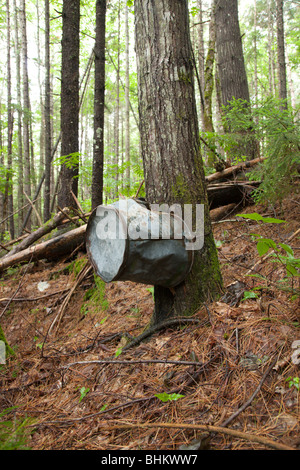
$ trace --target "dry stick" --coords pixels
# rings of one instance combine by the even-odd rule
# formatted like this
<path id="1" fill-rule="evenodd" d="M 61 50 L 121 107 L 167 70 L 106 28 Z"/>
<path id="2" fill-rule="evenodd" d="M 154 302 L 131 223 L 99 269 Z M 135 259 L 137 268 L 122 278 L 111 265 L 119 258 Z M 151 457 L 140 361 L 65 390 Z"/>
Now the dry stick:
<path id="1" fill-rule="evenodd" d="M 249 406 L 250 406 L 252 402 L 261 389 L 262 386 L 264 382 L 276 363 L 278 358 L 276 357 L 272 362 L 266 371 L 261 380 L 258 386 L 254 392 L 248 400 L 234 413 L 226 420 L 222 423 L 219 425 L 225 427 L 230 423 L 242 412 Z"/>
<path id="2" fill-rule="evenodd" d="M 27 248 L 35 242 L 53 230 L 62 223 L 63 217 L 65 214 L 65 212 L 60 212 L 54 216 L 52 220 L 50 220 L 35 231 L 30 234 L 15 247 L 10 251 L 11 252 L 4 257 L 7 258 Z M 69 211 L 66 207 L 63 211 Z"/>
<path id="3" fill-rule="evenodd" d="M 7 251 L 7 252 L 11 251 L 9 249 L 4 246 L 6 245 L 2 245 L 0 242 L 0 248 L 1 248 Z"/>
<path id="4" fill-rule="evenodd" d="M 205 364 L 195 361 L 181 361 L 161 359 L 161 360 L 157 359 L 141 360 L 124 360 L 106 359 L 101 360 L 81 361 L 78 361 L 62 366 L 62 369 L 69 369 L 69 367 L 76 365 L 99 364 L 103 365 L 106 364 L 133 365 L 131 364 L 166 364 L 166 365 L 170 364 L 177 365 L 198 366 L 202 366 Z"/>
<path id="5" fill-rule="evenodd" d="M 78 220 L 75 220 L 70 216 L 69 215 L 65 210 L 60 208 L 60 206 L 57 206 L 58 210 L 63 214 L 64 214 L 67 219 L 73 223 L 78 227 L 82 226 L 81 225 Z"/>
<path id="6" fill-rule="evenodd" d="M 84 216 L 84 212 L 77 197 L 75 195 L 73 191 L 71 189 L 71 194 L 76 203 L 76 204 L 80 211 L 82 215 L 83 216 Z"/>
<path id="7" fill-rule="evenodd" d="M 40 226 L 42 225 L 42 221 L 40 216 L 35 206 L 34 207 L 34 202 L 30 199 L 26 192 L 23 189 L 23 192 L 28 201 L 32 208 L 35 213 L 36 216 Z"/>
<path id="8" fill-rule="evenodd" d="M 144 179 L 140 184 L 140 185 L 135 196 L 137 198 L 143 185 L 145 181 Z"/>
<path id="9" fill-rule="evenodd" d="M 33 297 L 14 297 L 13 299 L 7 298 L 0 298 L 0 303 L 5 302 L 12 300 L 15 302 L 31 302 L 39 300 L 42 300 L 56 295 L 61 294 L 70 289 L 66 288 L 61 290 L 46 294 L 41 296 Z"/>
<path id="10" fill-rule="evenodd" d="M 29 264 L 28 264 L 23 274 L 16 290 L 12 297 L 11 297 L 3 310 L 0 315 L 0 320 L 1 318 L 7 310 L 10 304 L 13 300 L 14 298 L 17 294 L 20 289 L 29 266 Z"/>
<path id="11" fill-rule="evenodd" d="M 49 425 L 54 424 L 66 425 L 87 420 L 103 414 L 110 413 L 117 410 L 121 408 L 123 409 L 133 405 L 137 403 L 145 403 L 158 398 L 154 395 L 149 396 L 151 397 L 146 397 L 134 399 L 122 404 L 116 405 L 110 408 L 86 415 L 82 417 L 76 418 L 71 418 L 64 420 L 55 420 L 47 421 L 42 423 L 38 423 L 37 426 Z M 198 374 L 203 371 L 204 371 L 206 366 L 214 360 L 213 356 L 208 362 L 203 364 L 197 372 Z M 169 393 L 181 393 L 183 387 L 174 389 Z"/>
<path id="12" fill-rule="evenodd" d="M 81 270 L 79 273 L 77 278 L 68 295 L 67 296 L 64 300 L 60 308 L 58 313 L 51 324 L 47 333 L 46 337 L 50 334 L 53 328 L 55 323 L 58 322 L 56 328 L 56 333 L 58 329 L 63 315 L 66 308 L 75 290 L 85 277 L 92 269 L 92 265 L 85 265 Z"/>
<path id="13" fill-rule="evenodd" d="M 242 439 L 249 441 L 258 443 L 277 450 L 297 450 L 294 448 L 274 441 L 260 436 L 243 432 L 228 428 L 224 428 L 220 426 L 206 425 L 189 424 L 179 423 L 128 423 L 124 424 L 110 425 L 110 421 L 97 423 L 101 426 L 102 431 L 106 430 L 113 430 L 133 428 L 150 429 L 156 428 L 177 429 L 184 429 L 199 430 L 208 432 L 212 432 L 226 434 L 237 438 Z"/>

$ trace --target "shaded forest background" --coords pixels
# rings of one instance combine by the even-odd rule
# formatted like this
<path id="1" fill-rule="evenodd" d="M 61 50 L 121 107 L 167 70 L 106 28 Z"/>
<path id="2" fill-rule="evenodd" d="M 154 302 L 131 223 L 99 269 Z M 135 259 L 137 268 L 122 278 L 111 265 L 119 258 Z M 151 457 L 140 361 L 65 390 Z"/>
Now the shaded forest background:
<path id="1" fill-rule="evenodd" d="M 299 30 L 300 10 L 299 1 L 265 0 L 240 1 L 238 17 L 235 0 L 189 0 L 189 13 L 195 89 L 203 160 L 213 238 L 224 283 L 224 293 L 214 301 L 200 302 L 192 315 L 153 323 L 157 287 L 119 280 L 106 284 L 93 271 L 84 247 L 85 225 L 96 203 L 108 203 L 122 196 L 146 195 L 143 184 L 148 155 L 141 155 L 146 133 L 139 124 L 138 82 L 137 64 L 141 47 L 135 51 L 135 38 L 152 40 L 152 31 L 135 30 L 135 19 L 146 4 L 161 12 L 161 7 L 187 6 L 182 0 L 103 0 L 92 1 L 4 0 L 0 3 L 1 26 L 0 129 L 0 294 L 0 346 L 4 340 L 7 362 L 0 365 L 0 449 L 194 450 L 203 449 L 300 449 L 299 379 L 300 347 L 299 324 L 299 113 Z M 187 89 L 192 81 L 182 72 L 173 80 Z M 104 32 L 105 36 L 105 82 L 101 63 Z M 174 123 L 188 123 L 185 116 L 175 116 Z M 235 172 L 235 164 L 248 166 L 247 171 Z M 98 98 L 106 88 L 103 110 Z M 167 60 L 165 66 L 169 79 L 173 71 Z M 154 83 L 160 67 L 151 69 Z M 181 143 L 187 141 L 178 125 Z M 174 161 L 184 160 L 177 150 Z M 239 198 L 229 205 L 228 195 Z M 201 270 L 197 287 L 204 284 Z M 57 231 L 62 219 L 67 228 Z M 69 215 L 75 230 L 69 230 Z M 167 174 L 163 195 L 167 193 Z M 74 96 L 68 93 L 74 84 Z"/>
<path id="2" fill-rule="evenodd" d="M 1 174 L 0 199 L 1 241 L 5 242 L 39 226 L 50 217 L 45 205 L 45 198 L 52 214 L 57 212 L 57 197 L 60 190 L 61 169 L 66 165 L 79 168 L 77 196 L 84 211 L 91 210 L 91 194 L 93 170 L 94 110 L 95 73 L 94 61 L 96 2 L 80 1 L 79 106 L 78 151 L 66 156 L 61 152 L 61 80 L 62 2 L 8 0 L 1 4 L 1 63 L 0 100 L 0 165 Z M 300 12 L 299 3 L 295 1 L 254 0 L 240 3 L 239 19 L 249 91 L 252 115 L 242 119 L 238 102 L 230 109 L 230 133 L 221 117 L 224 115 L 217 69 L 211 22 L 213 1 L 189 1 L 191 36 L 195 60 L 195 85 L 200 124 L 202 152 L 208 174 L 218 169 L 218 162 L 236 163 L 248 157 L 235 148 L 241 148 L 241 129 L 249 127 L 248 117 L 252 122 L 258 146 L 257 156 L 269 156 L 275 145 L 281 146 L 277 139 L 284 134 L 289 146 L 294 148 L 299 106 L 298 88 L 299 84 L 299 20 Z M 103 199 L 107 203 L 122 194 L 129 196 L 136 193 L 143 178 L 143 170 L 138 121 L 137 79 L 134 43 L 134 1 L 107 1 L 106 10 L 106 34 Z M 285 98 L 280 95 L 280 65 L 278 41 L 278 6 L 283 3 L 284 49 L 288 115 L 276 99 Z M 272 175 L 277 182 L 283 176 L 283 193 L 290 183 L 284 177 L 291 174 L 299 157 L 293 152 L 285 166 L 285 173 Z M 47 164 L 49 173 L 48 185 L 43 183 Z M 282 147 L 275 147 L 281 156 L 287 152 Z M 272 190 L 267 195 L 272 200 Z M 277 186 L 275 194 L 280 197 Z M 272 168 L 281 166 L 277 162 Z"/>

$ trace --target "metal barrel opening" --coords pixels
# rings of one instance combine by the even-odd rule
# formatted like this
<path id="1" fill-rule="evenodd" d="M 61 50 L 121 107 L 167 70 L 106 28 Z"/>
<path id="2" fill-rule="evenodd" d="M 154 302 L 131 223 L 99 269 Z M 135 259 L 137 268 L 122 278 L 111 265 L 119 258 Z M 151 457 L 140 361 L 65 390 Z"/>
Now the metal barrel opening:
<path id="1" fill-rule="evenodd" d="M 112 204 L 98 206 L 92 213 L 89 219 L 86 232 L 86 245 L 89 258 L 96 272 L 106 283 L 118 280 L 131 281 L 146 284 L 173 287 L 181 283 L 186 277 L 192 267 L 194 256 L 193 250 L 186 250 L 186 238 L 187 230 L 182 219 L 175 214 L 165 213 L 149 210 L 145 204 L 132 199 L 122 199 Z"/>

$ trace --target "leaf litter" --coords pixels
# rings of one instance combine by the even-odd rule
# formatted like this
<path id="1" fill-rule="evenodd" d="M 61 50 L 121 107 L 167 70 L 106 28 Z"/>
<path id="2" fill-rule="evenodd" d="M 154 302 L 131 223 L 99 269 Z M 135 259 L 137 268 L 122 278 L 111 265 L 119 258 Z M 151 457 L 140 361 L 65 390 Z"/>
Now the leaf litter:
<path id="1" fill-rule="evenodd" d="M 3 299 L 10 299 L 19 287 L 18 293 L 1 319 L 1 325 L 16 354 L 0 371 L 0 419 L 3 423 L 11 412 L 19 420 L 25 420 L 28 431 L 27 444 L 30 449 L 156 450 L 197 449 L 205 441 L 205 448 L 225 450 L 253 449 L 257 450 L 279 446 L 300 449 L 299 354 L 300 324 L 299 297 L 292 296 L 288 288 L 299 289 L 299 278 L 289 279 L 283 284 L 284 268 L 267 260 L 261 262 L 252 233 L 283 243 L 299 228 L 299 196 L 295 194 L 285 200 L 281 208 L 258 206 L 253 211 L 264 217 L 278 217 L 286 220 L 286 224 L 271 224 L 245 218 L 234 218 L 213 225 L 223 275 L 224 285 L 228 287 L 219 301 L 201 307 L 194 317 L 198 322 L 170 326 L 154 333 L 143 341 L 128 349 L 122 350 L 132 339 L 144 331 L 150 321 L 153 309 L 152 287 L 128 282 L 115 282 L 102 286 L 102 294 L 95 297 L 95 278 L 90 270 L 70 296 L 56 332 L 49 333 L 49 329 L 66 296 L 76 281 L 76 276 L 69 268 L 70 260 L 55 263 L 43 261 L 29 265 L 24 276 L 24 265 L 2 276 L 0 285 L 1 309 L 6 308 Z M 296 255 L 300 247 L 298 236 L 290 243 Z M 245 275 L 257 262 L 255 273 L 264 278 Z M 244 291 L 256 292 L 256 296 L 245 298 Z M 40 292 L 41 280 L 48 285 L 46 291 Z M 77 259 L 86 258 L 85 253 L 77 253 Z M 243 213 L 251 213 L 248 206 Z"/>

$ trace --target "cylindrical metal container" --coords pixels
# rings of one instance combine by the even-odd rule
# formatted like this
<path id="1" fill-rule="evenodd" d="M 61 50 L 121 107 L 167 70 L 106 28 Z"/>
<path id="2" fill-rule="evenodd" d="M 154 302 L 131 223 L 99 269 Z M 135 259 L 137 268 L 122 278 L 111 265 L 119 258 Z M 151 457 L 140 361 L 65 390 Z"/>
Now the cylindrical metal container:
<path id="1" fill-rule="evenodd" d="M 145 204 L 139 203 L 132 199 L 121 200 L 112 204 L 98 206 L 90 216 L 86 232 L 86 245 L 89 258 L 97 274 L 106 282 L 124 280 L 153 285 L 160 285 L 166 287 L 174 287 L 183 281 L 192 267 L 194 254 L 192 250 L 186 250 L 186 238 L 187 230 L 182 219 L 174 214 L 161 213 L 149 210 Z"/>

